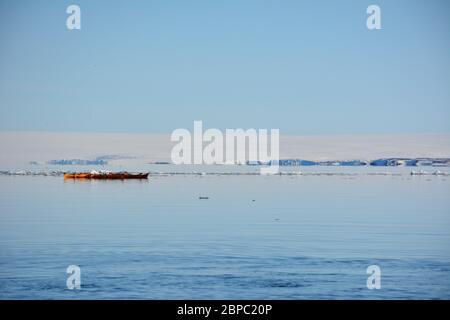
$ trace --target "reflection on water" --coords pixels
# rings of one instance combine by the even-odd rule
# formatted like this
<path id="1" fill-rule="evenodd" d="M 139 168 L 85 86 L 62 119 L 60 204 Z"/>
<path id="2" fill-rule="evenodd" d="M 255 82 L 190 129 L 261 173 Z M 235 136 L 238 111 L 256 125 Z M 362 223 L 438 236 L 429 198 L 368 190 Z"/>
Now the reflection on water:
<path id="1" fill-rule="evenodd" d="M 72 181 L 57 177 L 0 176 L 0 297 L 41 299 L 54 298 L 151 298 L 158 299 L 247 298 L 299 299 L 303 298 L 368 299 L 450 298 L 450 219 L 449 178 L 440 176 L 412 177 L 403 173 L 394 176 L 159 176 L 144 180 L 115 181 L 89 180 Z M 81 290 L 73 291 L 66 289 L 66 267 L 72 264 L 80 265 L 82 271 Z M 366 286 L 366 267 L 372 264 L 380 265 L 382 272 L 382 290 L 369 290 Z"/>

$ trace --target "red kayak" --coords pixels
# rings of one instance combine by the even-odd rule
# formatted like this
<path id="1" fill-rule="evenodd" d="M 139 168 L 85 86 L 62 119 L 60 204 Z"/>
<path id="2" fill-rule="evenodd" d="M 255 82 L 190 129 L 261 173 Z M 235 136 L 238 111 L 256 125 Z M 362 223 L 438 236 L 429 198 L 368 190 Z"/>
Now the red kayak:
<path id="1" fill-rule="evenodd" d="M 115 172 L 110 172 L 106 173 L 64 173 L 64 178 L 67 179 L 98 179 L 113 180 L 136 179 L 147 179 L 149 174 L 150 173 L 137 173 L 119 172 L 113 173 Z"/>

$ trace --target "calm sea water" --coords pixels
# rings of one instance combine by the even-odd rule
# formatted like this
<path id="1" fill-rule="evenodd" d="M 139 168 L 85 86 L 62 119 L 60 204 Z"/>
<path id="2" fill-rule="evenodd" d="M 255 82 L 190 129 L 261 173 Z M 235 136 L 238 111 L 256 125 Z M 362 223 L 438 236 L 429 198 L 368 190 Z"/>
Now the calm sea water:
<path id="1" fill-rule="evenodd" d="M 147 181 L 64 181 L 62 177 L 0 176 L 0 299 L 108 299 L 112 298 L 151 299 L 450 299 L 450 177 L 434 176 L 410 176 L 403 170 L 399 176 L 229 176 L 153 176 Z M 69 290 L 66 286 L 66 267 L 74 264 L 81 267 L 81 290 Z M 374 264 L 379 265 L 382 273 L 380 290 L 368 290 L 366 268 Z"/>

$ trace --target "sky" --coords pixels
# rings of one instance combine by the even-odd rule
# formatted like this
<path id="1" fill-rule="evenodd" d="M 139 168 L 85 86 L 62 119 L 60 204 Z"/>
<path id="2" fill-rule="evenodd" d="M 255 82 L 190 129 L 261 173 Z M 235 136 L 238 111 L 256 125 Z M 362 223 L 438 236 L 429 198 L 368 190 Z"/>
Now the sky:
<path id="1" fill-rule="evenodd" d="M 281 1 L 256 0 L 86 1 L 0 1 L 0 131 L 168 133 L 177 128 L 192 129 L 194 120 L 202 120 L 205 128 L 279 128 L 281 134 L 303 135 L 419 133 L 450 133 L 450 2 L 444 0 L 420 1 L 403 0 Z M 67 30 L 66 25 L 66 7 L 75 3 L 81 7 L 81 30 Z M 381 30 L 368 30 L 366 26 L 366 7 L 376 3 L 381 9 Z"/>

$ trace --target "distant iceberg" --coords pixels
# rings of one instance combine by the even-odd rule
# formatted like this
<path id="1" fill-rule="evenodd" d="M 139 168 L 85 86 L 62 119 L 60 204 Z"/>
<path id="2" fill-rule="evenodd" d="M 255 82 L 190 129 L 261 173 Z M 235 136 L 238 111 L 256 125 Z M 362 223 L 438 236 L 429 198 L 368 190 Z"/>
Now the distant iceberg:
<path id="1" fill-rule="evenodd" d="M 445 167 L 450 166 L 450 159 L 446 158 L 411 158 L 413 159 L 407 158 L 388 158 L 386 159 L 379 159 L 371 161 L 370 164 L 372 166 L 443 166 Z"/>
<path id="2" fill-rule="evenodd" d="M 88 160 L 78 159 L 63 159 L 59 160 L 51 160 L 47 162 L 48 164 L 53 165 L 107 165 L 108 161 L 101 159 Z"/>
<path id="3" fill-rule="evenodd" d="M 362 160 L 343 160 L 321 161 L 315 161 L 300 159 L 285 159 L 281 160 L 278 160 L 278 165 L 281 166 L 363 166 L 367 165 L 367 162 Z M 272 164 L 277 164 L 276 162 L 272 161 Z"/>
<path id="4" fill-rule="evenodd" d="M 368 166 L 366 165 L 375 166 L 381 166 L 385 167 L 390 166 L 429 166 L 450 167 L 450 158 L 383 158 L 369 161 L 361 160 L 339 160 L 317 161 L 298 159 L 286 159 L 274 160 L 268 163 L 264 163 L 259 161 L 247 161 L 246 165 L 254 166 L 263 165 L 267 165 L 292 166 Z"/>

